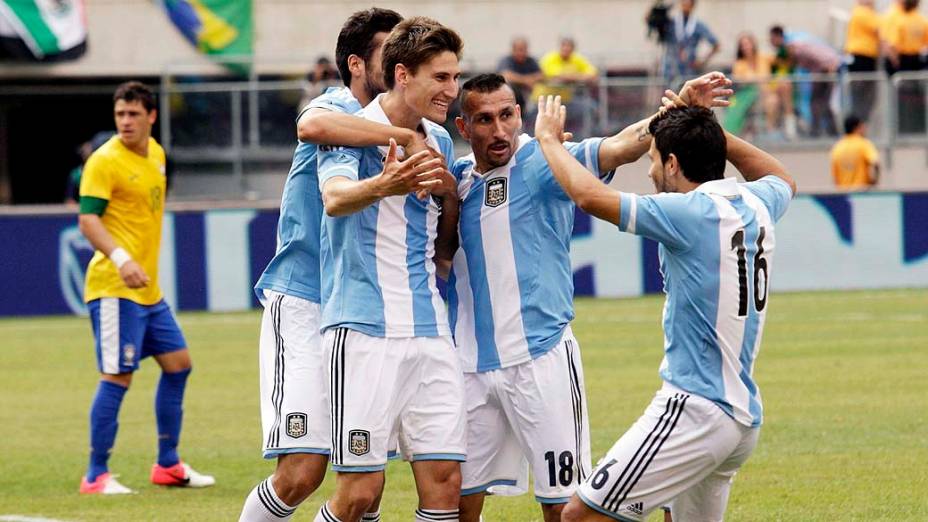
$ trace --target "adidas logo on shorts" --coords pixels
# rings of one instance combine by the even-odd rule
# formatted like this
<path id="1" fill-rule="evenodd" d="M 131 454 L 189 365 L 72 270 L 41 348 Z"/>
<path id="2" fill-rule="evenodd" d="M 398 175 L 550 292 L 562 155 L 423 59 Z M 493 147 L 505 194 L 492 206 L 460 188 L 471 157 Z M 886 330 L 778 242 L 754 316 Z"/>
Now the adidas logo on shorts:
<path id="1" fill-rule="evenodd" d="M 642 515 L 644 509 L 643 502 L 637 502 L 635 503 L 629 504 L 621 508 L 637 515 Z"/>

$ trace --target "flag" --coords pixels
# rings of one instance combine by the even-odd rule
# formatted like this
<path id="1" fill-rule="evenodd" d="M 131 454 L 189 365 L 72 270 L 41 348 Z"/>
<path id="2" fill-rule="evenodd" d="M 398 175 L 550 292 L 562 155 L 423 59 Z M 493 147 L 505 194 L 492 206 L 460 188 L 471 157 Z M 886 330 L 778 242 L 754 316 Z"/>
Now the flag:
<path id="1" fill-rule="evenodd" d="M 252 7 L 251 0 L 160 0 L 171 21 L 189 42 L 202 52 L 211 55 L 252 55 Z"/>
<path id="2" fill-rule="evenodd" d="M 87 29 L 83 0 L 0 0 L 0 59 L 7 59 L 44 62 L 70 60 L 80 56 L 86 51 Z"/>

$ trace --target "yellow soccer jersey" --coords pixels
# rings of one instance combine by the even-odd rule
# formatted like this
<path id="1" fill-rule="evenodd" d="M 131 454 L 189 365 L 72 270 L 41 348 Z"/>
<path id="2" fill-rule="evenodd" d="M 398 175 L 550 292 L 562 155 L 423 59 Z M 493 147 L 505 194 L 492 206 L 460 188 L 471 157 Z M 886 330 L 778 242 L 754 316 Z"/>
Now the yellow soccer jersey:
<path id="1" fill-rule="evenodd" d="M 98 250 L 88 265 L 84 296 L 87 302 L 104 297 L 115 297 L 128 299 L 143 305 L 153 305 L 163 298 L 158 282 L 158 261 L 166 186 L 164 151 L 156 141 L 150 138 L 147 157 L 142 157 L 124 146 L 117 135 L 92 154 L 84 167 L 80 187 L 80 196 L 100 199 L 108 201 L 101 219 L 104 226 L 119 247 L 123 247 L 151 278 L 147 287 L 131 290 L 121 279 L 114 263 Z"/>

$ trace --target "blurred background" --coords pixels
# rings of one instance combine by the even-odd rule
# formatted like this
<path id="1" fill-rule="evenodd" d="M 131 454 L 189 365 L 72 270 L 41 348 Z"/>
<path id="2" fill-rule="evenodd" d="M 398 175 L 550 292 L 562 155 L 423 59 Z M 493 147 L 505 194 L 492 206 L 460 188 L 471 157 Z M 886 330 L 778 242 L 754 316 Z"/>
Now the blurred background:
<path id="1" fill-rule="evenodd" d="M 785 268 L 774 289 L 928 286 L 925 258 L 928 242 L 922 227 L 928 220 L 928 150 L 925 53 L 928 48 L 928 8 L 910 0 L 673 0 L 443 1 L 401 0 L 380 3 L 406 16 L 428 15 L 456 29 L 464 39 L 463 75 L 500 70 L 517 86 L 521 100 L 556 91 L 569 99 L 569 126 L 578 138 L 611 134 L 655 111 L 663 90 L 707 70 L 722 70 L 737 81 L 732 107 L 717 112 L 723 126 L 773 153 L 787 165 L 803 193 L 783 228 L 783 263 L 796 267 L 795 275 Z M 72 226 L 76 190 L 84 158 L 113 131 L 111 95 L 117 83 L 139 79 L 158 91 L 159 117 L 153 133 L 169 157 L 169 207 L 163 240 L 162 279 L 169 302 L 183 309 L 240 309 L 256 305 L 249 289 L 274 251 L 277 207 L 296 142 L 294 119 L 303 105 L 329 85 L 341 84 L 333 64 L 335 38 L 345 18 L 370 3 L 327 0 L 0 0 L 0 237 L 20 246 L 1 257 L 3 293 L 29 289 L 37 279 L 50 281 L 44 292 L 54 298 L 32 310 L 0 305 L 0 313 L 83 312 L 80 290 L 89 247 Z M 653 244 L 616 237 L 578 214 L 574 251 L 578 294 L 633 295 L 661 290 Z M 861 124 L 849 129 L 867 144 L 870 178 L 851 183 L 836 173 L 836 165 L 851 160 L 833 155 L 851 115 Z M 614 187 L 642 193 L 651 192 L 646 158 L 619 170 Z M 625 266 L 634 273 L 626 283 L 596 272 L 598 263 Z M 802 269 L 826 256 L 835 259 L 821 274 Z M 461 154 L 468 152 L 449 119 L 446 123 Z M 527 131 L 532 129 L 531 103 L 522 113 Z"/>

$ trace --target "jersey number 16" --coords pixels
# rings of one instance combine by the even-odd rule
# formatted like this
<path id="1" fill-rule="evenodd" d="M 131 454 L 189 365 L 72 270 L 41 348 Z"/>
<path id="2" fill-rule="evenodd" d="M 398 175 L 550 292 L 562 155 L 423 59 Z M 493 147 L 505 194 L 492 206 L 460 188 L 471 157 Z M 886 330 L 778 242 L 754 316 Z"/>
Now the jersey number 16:
<path id="1" fill-rule="evenodd" d="M 763 311 L 767 302 L 768 279 L 768 266 L 767 259 L 763 257 L 764 252 L 763 243 L 766 232 L 765 227 L 759 227 L 759 233 L 756 241 L 757 249 L 754 259 L 753 292 L 754 307 L 757 312 Z M 748 315 L 748 298 L 746 252 L 744 242 L 745 232 L 741 228 L 732 236 L 731 249 L 736 251 L 738 259 L 739 300 L 738 317 L 744 317 Z"/>

